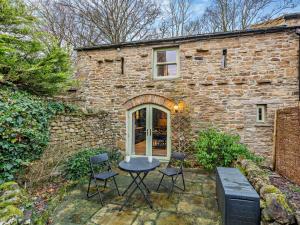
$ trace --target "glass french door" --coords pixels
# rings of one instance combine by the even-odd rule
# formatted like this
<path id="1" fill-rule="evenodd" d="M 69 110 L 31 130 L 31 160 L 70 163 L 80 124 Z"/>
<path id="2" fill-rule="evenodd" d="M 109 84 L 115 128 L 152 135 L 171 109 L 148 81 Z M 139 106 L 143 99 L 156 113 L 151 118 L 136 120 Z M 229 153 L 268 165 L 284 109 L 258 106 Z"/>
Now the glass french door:
<path id="1" fill-rule="evenodd" d="M 169 159 L 170 155 L 170 112 L 166 109 L 156 105 L 151 104 L 139 106 L 129 111 L 127 115 L 127 154 L 135 156 L 154 156 L 161 159 Z"/>

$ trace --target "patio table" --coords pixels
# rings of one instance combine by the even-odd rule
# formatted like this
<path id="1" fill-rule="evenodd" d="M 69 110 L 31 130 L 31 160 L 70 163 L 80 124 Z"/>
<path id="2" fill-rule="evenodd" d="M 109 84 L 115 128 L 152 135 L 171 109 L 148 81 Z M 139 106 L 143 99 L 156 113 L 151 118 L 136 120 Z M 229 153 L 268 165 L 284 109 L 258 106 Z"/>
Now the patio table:
<path id="1" fill-rule="evenodd" d="M 136 185 L 135 186 L 132 191 L 131 191 L 122 205 L 120 209 L 120 211 L 122 210 L 124 206 L 128 203 L 130 199 L 137 189 L 139 189 L 143 196 L 146 201 L 152 210 L 153 207 L 149 197 L 150 191 L 149 189 L 144 182 L 144 180 L 150 171 L 152 171 L 159 167 L 160 163 L 158 159 L 153 159 L 151 163 L 148 162 L 148 157 L 138 157 L 136 158 L 131 158 L 129 162 L 123 161 L 119 162 L 119 167 L 120 169 L 129 173 L 132 179 L 132 181 L 122 195 L 125 195 L 130 188 L 134 185 Z"/>

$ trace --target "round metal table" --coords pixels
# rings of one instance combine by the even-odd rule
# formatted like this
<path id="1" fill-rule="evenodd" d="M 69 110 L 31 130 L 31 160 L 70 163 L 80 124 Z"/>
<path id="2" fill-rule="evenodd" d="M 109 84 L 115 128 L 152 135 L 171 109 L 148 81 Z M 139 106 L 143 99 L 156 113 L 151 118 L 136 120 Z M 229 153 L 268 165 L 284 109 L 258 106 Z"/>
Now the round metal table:
<path id="1" fill-rule="evenodd" d="M 130 199 L 136 190 L 139 189 L 143 195 L 145 200 L 151 208 L 153 208 L 152 204 L 148 195 L 150 192 L 149 188 L 148 188 L 144 182 L 144 180 L 150 171 L 152 171 L 159 167 L 160 163 L 158 159 L 153 158 L 152 162 L 150 164 L 148 161 L 148 157 L 138 157 L 136 158 L 132 158 L 131 157 L 130 162 L 122 161 L 119 164 L 119 168 L 124 171 L 128 172 L 132 178 L 132 181 L 122 195 L 125 195 L 130 188 L 135 184 L 135 186 L 131 192 L 129 194 L 120 209 L 120 211 L 122 210 L 124 206 L 128 203 Z"/>

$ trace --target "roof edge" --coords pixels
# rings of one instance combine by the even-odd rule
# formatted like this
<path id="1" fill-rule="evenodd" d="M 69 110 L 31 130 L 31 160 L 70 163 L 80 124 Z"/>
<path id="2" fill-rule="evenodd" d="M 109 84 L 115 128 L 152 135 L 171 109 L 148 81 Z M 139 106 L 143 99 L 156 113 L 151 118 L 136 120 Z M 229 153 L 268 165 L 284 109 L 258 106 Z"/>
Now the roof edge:
<path id="1" fill-rule="evenodd" d="M 300 13 L 298 12 L 296 13 L 292 13 L 283 15 L 282 17 L 287 20 L 292 19 L 300 19 Z"/>
<path id="2" fill-rule="evenodd" d="M 253 34 L 258 34 L 273 33 L 285 31 L 300 28 L 300 26 L 278 26 L 276 27 L 272 27 L 256 29 L 239 30 L 237 31 L 223 32 L 211 33 L 195 35 L 187 36 L 183 36 L 168 38 L 160 39 L 146 40 L 127 42 L 116 44 L 106 44 L 95 46 L 91 46 L 74 48 L 75 51 L 83 51 L 96 50 L 127 47 L 132 47 L 146 45 L 165 44 L 169 43 L 176 44 L 183 42 L 188 42 L 192 41 L 212 39 L 221 38 L 234 37 L 245 36 Z"/>

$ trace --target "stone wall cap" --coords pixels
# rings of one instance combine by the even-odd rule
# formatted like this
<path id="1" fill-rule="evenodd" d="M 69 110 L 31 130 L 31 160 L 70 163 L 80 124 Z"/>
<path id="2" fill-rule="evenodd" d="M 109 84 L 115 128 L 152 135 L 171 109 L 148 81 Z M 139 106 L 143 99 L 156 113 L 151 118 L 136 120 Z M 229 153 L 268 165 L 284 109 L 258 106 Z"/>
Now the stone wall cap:
<path id="1" fill-rule="evenodd" d="M 74 50 L 79 51 L 99 50 L 104 49 L 109 49 L 125 47 L 134 47 L 143 45 L 147 45 L 164 44 L 171 43 L 176 44 L 184 42 L 191 42 L 201 40 L 214 39 L 230 37 L 235 37 L 251 35 L 260 34 L 271 33 L 282 32 L 290 30 L 295 30 L 300 27 L 300 26 L 278 26 L 276 27 L 272 27 L 255 29 L 237 30 L 238 31 L 222 32 L 210 33 L 194 35 L 174 37 L 170 38 L 159 39 L 145 40 L 128 42 L 124 42 L 117 44 L 106 44 L 94 46 L 90 46 L 74 48 Z"/>

